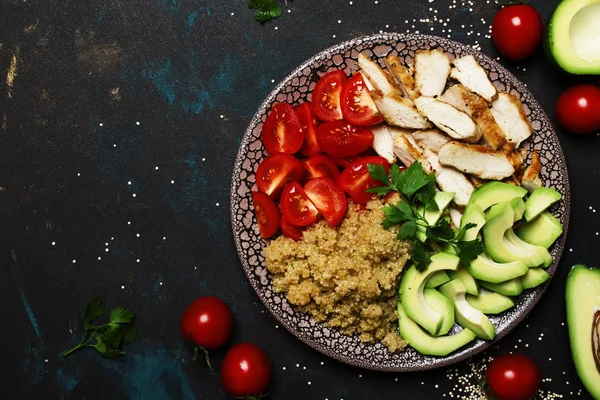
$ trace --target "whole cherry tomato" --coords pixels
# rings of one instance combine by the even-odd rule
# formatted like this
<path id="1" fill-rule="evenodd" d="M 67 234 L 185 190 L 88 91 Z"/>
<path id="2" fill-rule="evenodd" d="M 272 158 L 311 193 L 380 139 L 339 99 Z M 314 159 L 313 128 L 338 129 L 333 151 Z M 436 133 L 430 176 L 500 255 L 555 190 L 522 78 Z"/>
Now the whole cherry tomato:
<path id="1" fill-rule="evenodd" d="M 183 314 L 180 326 L 182 334 L 185 339 L 206 350 L 213 350 L 224 344 L 230 336 L 232 328 L 232 314 L 230 309 L 224 301 L 214 296 L 206 296 L 199 298 L 190 304 Z"/>
<path id="2" fill-rule="evenodd" d="M 529 358 L 520 354 L 507 354 L 496 358 L 489 364 L 485 373 L 485 377 L 490 390 L 497 400 L 530 400 L 534 398 L 539 390 L 541 382 L 541 374 L 536 364 Z"/>
<path id="3" fill-rule="evenodd" d="M 532 6 L 521 4 L 505 6 L 495 15 L 492 24 L 492 38 L 500 53 L 511 60 L 518 61 L 525 59 L 535 51 L 541 41 L 543 30 L 543 22 L 538 12 Z"/>
<path id="4" fill-rule="evenodd" d="M 250 343 L 240 343 L 230 348 L 224 358 L 221 370 L 221 378 L 223 387 L 228 394 L 234 397 L 256 397 L 267 390 L 270 382 L 271 373 L 271 369 L 268 358 L 261 348 L 254 344 Z"/>
<path id="5" fill-rule="evenodd" d="M 565 129 L 570 132 L 577 134 L 588 134 L 600 130 L 600 88 L 592 84 L 580 84 L 567 89 L 558 99 L 555 106 L 555 111 L 558 122 Z"/>

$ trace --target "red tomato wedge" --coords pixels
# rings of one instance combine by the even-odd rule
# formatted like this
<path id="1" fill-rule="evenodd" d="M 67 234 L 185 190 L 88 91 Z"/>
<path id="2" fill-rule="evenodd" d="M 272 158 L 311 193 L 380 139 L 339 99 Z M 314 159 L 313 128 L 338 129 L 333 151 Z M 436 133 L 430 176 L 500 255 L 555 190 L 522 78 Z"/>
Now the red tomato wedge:
<path id="1" fill-rule="evenodd" d="M 310 179 L 322 177 L 327 177 L 336 180 L 340 173 L 339 169 L 335 162 L 330 158 L 323 154 L 315 154 L 307 159 L 303 160 L 304 166 L 308 173 L 308 178 Z"/>
<path id="2" fill-rule="evenodd" d="M 371 147 L 363 152 L 357 155 L 345 157 L 332 157 L 332 159 L 339 167 L 344 168 L 345 168 L 353 162 L 361 158 L 374 156 L 377 155 L 373 150 Z"/>
<path id="3" fill-rule="evenodd" d="M 304 229 L 304 227 L 301 227 L 293 225 L 288 222 L 283 218 L 281 220 L 281 230 L 284 236 L 285 236 L 293 240 L 298 241 L 302 240 Z"/>
<path id="4" fill-rule="evenodd" d="M 274 201 L 264 193 L 253 191 L 251 193 L 255 213 L 259 228 L 260 233 L 263 238 L 269 238 L 277 232 L 280 226 L 281 214 L 279 209 Z"/>
<path id="5" fill-rule="evenodd" d="M 304 176 L 305 172 L 303 164 L 294 156 L 284 153 L 279 153 L 267 157 L 260 163 L 256 173 L 256 182 L 260 191 L 275 199 L 277 199 L 284 185 L 291 180 L 301 180 Z"/>
<path id="6" fill-rule="evenodd" d="M 304 134 L 301 121 L 291 105 L 284 103 L 277 103 L 272 108 L 262 128 L 261 137 L 263 143 L 266 149 L 269 153 L 286 153 L 293 154 L 300 150 L 304 139 Z"/>
<path id="7" fill-rule="evenodd" d="M 357 155 L 366 150 L 373 144 L 373 133 L 367 129 L 355 126 L 344 120 L 323 123 L 317 127 L 317 140 L 322 151 L 332 157 L 345 157 Z"/>
<path id="8" fill-rule="evenodd" d="M 345 73 L 339 69 L 328 73 L 321 77 L 317 82 L 312 93 L 312 102 L 315 115 L 321 120 L 326 122 L 338 120 L 343 118 L 341 106 L 341 93 L 343 85 L 348 79 Z"/>
<path id="9" fill-rule="evenodd" d="M 343 190 L 339 188 L 335 181 L 326 177 L 320 177 L 308 181 L 304 188 L 306 194 L 331 227 L 335 227 L 341 222 L 345 215 L 347 210 L 347 201 L 346 196 Z"/>
<path id="10" fill-rule="evenodd" d="M 367 189 L 383 185 L 376 180 L 370 177 L 367 167 L 368 164 L 381 164 L 388 173 L 389 171 L 389 165 L 385 158 L 378 156 L 373 156 L 359 159 L 355 161 L 343 170 L 337 180 L 338 186 L 346 192 L 356 203 L 365 204 L 374 197 L 374 194 L 366 192 Z"/>
<path id="11" fill-rule="evenodd" d="M 355 73 L 343 86 L 341 96 L 341 106 L 343 117 L 349 122 L 358 126 L 367 126 L 381 123 L 383 119 L 370 95 L 369 90 L 366 85 L 361 73 Z"/>
<path id="12" fill-rule="evenodd" d="M 317 124 L 317 121 L 313 111 L 312 103 L 306 102 L 298 105 L 295 110 L 301 122 L 304 135 L 304 141 L 300 149 L 300 153 L 305 156 L 310 156 L 320 152 L 316 136 L 315 128 Z"/>
<path id="13" fill-rule="evenodd" d="M 281 196 L 280 207 L 284 219 L 291 224 L 297 226 L 306 226 L 311 224 L 316 221 L 319 213 L 317 209 L 307 196 L 302 187 L 297 181 L 290 181 L 284 188 Z"/>

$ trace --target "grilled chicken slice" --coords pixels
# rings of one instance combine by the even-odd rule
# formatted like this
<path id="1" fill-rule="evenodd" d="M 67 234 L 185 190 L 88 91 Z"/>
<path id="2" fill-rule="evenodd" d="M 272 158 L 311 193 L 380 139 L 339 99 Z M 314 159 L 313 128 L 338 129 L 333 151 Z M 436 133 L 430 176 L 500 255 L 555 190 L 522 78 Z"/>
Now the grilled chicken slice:
<path id="1" fill-rule="evenodd" d="M 471 118 L 465 113 L 453 106 L 449 104 L 431 97 L 421 96 L 415 100 L 415 104 L 419 112 L 430 120 L 433 124 L 453 138 L 463 140 L 472 143 L 477 142 L 481 136 L 481 132 Z"/>
<path id="2" fill-rule="evenodd" d="M 436 129 L 430 129 L 428 130 L 422 130 L 416 131 L 411 135 L 416 141 L 419 146 L 423 149 L 428 149 L 436 153 L 437 153 L 442 146 L 453 139 Z"/>
<path id="3" fill-rule="evenodd" d="M 381 96 L 394 95 L 402 96 L 402 92 L 396 84 L 391 76 L 385 71 L 375 62 L 371 60 L 364 54 L 360 53 L 358 57 L 358 64 L 364 77 L 368 82 L 367 86 L 372 86 L 375 92 L 378 92 Z"/>
<path id="4" fill-rule="evenodd" d="M 506 142 L 503 132 L 496 122 L 490 110 L 487 102 L 480 96 L 472 92 L 467 88 L 460 84 L 456 84 L 447 89 L 439 99 L 451 105 L 464 112 L 468 115 L 475 121 L 482 133 L 484 142 L 492 148 L 496 150 Z"/>
<path id="5" fill-rule="evenodd" d="M 372 145 L 372 147 L 379 156 L 383 157 L 391 164 L 395 163 L 397 159 L 394 153 L 394 135 L 387 124 L 383 123 L 369 128 L 372 133 L 374 138 Z"/>
<path id="6" fill-rule="evenodd" d="M 474 190 L 473 186 L 467 177 L 461 172 L 451 167 L 443 166 L 440 162 L 438 155 L 431 151 L 426 149 L 423 153 L 435 173 L 437 185 L 439 186 L 442 191 L 452 192 L 456 193 L 452 201 L 458 206 L 463 207 L 467 205 Z"/>
<path id="7" fill-rule="evenodd" d="M 419 161 L 421 164 L 425 172 L 429 173 L 432 169 L 430 164 L 423 154 L 423 152 L 411 135 L 398 131 L 394 137 L 394 153 L 403 164 L 408 167 L 415 161 Z"/>
<path id="8" fill-rule="evenodd" d="M 425 129 L 431 127 L 430 122 L 424 117 L 419 112 L 413 103 L 409 100 L 402 97 L 398 93 L 386 95 L 382 95 L 377 91 L 372 91 L 371 96 L 383 118 L 388 124 L 404 128 L 421 129 Z"/>
<path id="9" fill-rule="evenodd" d="M 504 153 L 511 164 L 517 172 L 521 168 L 527 156 L 527 150 L 523 147 L 517 148 L 513 143 L 507 142 L 498 150 Z"/>
<path id="10" fill-rule="evenodd" d="M 463 213 L 456 208 L 451 206 L 448 209 L 449 214 L 453 229 L 456 230 L 460 228 L 462 216 L 463 216 Z"/>
<path id="11" fill-rule="evenodd" d="M 388 56 L 385 61 L 388 71 L 394 79 L 402 91 L 404 96 L 414 101 L 420 94 L 416 88 L 416 84 L 412 74 L 401 62 L 397 56 Z"/>
<path id="12" fill-rule="evenodd" d="M 521 185 L 531 192 L 536 188 L 543 186 L 542 182 L 539 176 L 541 165 L 540 158 L 537 152 L 533 149 L 531 153 L 531 162 L 529 166 L 525 169 L 521 181 Z"/>
<path id="13" fill-rule="evenodd" d="M 436 96 L 441 95 L 445 88 L 447 80 L 451 70 L 449 58 L 445 55 L 443 51 L 439 49 L 417 51 L 414 58 L 414 65 L 416 89 L 424 96 Z"/>
<path id="14" fill-rule="evenodd" d="M 510 93 L 504 92 L 500 92 L 497 99 L 492 102 L 491 112 L 495 120 L 500 127 L 506 139 L 517 147 L 532 134 L 532 128 L 524 112 L 522 104 L 518 97 Z"/>
<path id="15" fill-rule="evenodd" d="M 492 102 L 497 96 L 497 91 L 494 85 L 490 81 L 486 72 L 478 63 L 472 55 L 468 55 L 458 58 L 453 61 L 453 67 L 450 73 L 451 77 L 457 80 L 470 90 L 483 98 L 488 102 Z"/>
<path id="16" fill-rule="evenodd" d="M 501 151 L 497 151 L 482 145 L 469 144 L 453 141 L 446 144 L 440 149 L 439 154 L 440 164 L 453 167 L 460 171 L 476 176 L 482 179 L 487 179 L 500 180 L 510 176 L 516 171 L 514 167 L 505 153 Z"/>

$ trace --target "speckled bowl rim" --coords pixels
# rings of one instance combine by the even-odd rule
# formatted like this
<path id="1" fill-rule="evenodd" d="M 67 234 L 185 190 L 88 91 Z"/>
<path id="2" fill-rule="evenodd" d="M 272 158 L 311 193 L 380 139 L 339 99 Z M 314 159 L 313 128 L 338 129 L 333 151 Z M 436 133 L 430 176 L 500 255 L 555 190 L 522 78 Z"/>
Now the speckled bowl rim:
<path id="1" fill-rule="evenodd" d="M 308 345 L 322 353 L 344 363 L 362 368 L 388 372 L 404 372 L 421 371 L 448 366 L 467 359 L 494 345 L 516 327 L 532 310 L 545 292 L 557 269 L 564 249 L 569 225 L 571 194 L 566 161 L 557 135 L 547 115 L 523 83 L 497 62 L 468 46 L 452 40 L 430 35 L 387 32 L 378 34 L 361 36 L 330 47 L 308 59 L 295 69 L 275 87 L 261 104 L 246 130 L 236 156 L 230 192 L 230 210 L 233 236 L 243 269 L 257 295 L 271 313 L 288 331 Z M 299 333 L 298 327 L 281 315 L 283 311 L 274 309 L 265 297 L 262 285 L 258 284 L 255 275 L 255 268 L 249 264 L 240 237 L 240 224 L 235 222 L 241 205 L 234 200 L 238 199 L 239 179 L 245 155 L 251 142 L 257 138 L 252 134 L 257 125 L 262 123 L 262 118 L 274 102 L 278 94 L 306 69 L 319 62 L 324 62 L 332 55 L 341 53 L 365 42 L 370 42 L 382 44 L 402 43 L 413 41 L 429 41 L 444 49 L 457 48 L 466 54 L 472 54 L 481 62 L 491 64 L 499 74 L 504 76 L 503 81 L 520 94 L 524 102 L 536 109 L 539 117 L 548 134 L 544 136 L 544 140 L 551 140 L 556 147 L 553 162 L 557 164 L 560 171 L 563 197 L 559 205 L 558 217 L 563 226 L 563 233 L 550 249 L 554 259 L 553 263 L 547 270 L 552 278 L 537 288 L 526 291 L 517 298 L 513 314 L 507 323 L 497 330 L 496 338 L 492 341 L 477 340 L 446 357 L 437 357 L 423 356 L 411 348 L 400 354 L 413 353 L 403 358 L 409 362 L 390 365 L 378 365 L 360 358 L 341 355 L 334 347 L 324 345 Z M 314 323 L 323 329 L 336 330 L 332 328 L 325 328 L 322 324 Z M 546 177 L 542 176 L 545 185 L 548 183 Z M 410 363 L 411 358 L 418 362 Z M 314 73 L 319 69 L 315 68 Z"/>

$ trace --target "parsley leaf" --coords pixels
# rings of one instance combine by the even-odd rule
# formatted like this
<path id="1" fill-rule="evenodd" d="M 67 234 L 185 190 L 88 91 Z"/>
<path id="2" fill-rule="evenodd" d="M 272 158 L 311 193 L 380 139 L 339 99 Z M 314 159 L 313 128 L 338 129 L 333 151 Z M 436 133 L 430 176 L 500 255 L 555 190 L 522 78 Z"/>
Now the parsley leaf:
<path id="1" fill-rule="evenodd" d="M 255 14 L 254 17 L 256 21 L 263 23 L 271 20 L 281 16 L 282 14 L 282 10 L 280 6 L 273 0 L 250 0 L 248 4 L 249 9 L 255 10 Z"/>
<path id="2" fill-rule="evenodd" d="M 95 298 L 87 304 L 83 320 L 84 334 L 80 343 L 63 354 L 65 357 L 75 351 L 84 347 L 91 347 L 96 349 L 99 353 L 108 358 L 119 358 L 125 355 L 125 351 L 120 348 L 122 343 L 130 344 L 134 341 L 136 333 L 136 329 L 133 325 L 135 317 L 133 312 L 129 309 L 121 307 L 117 307 L 111 310 L 109 323 L 101 325 L 92 325 L 94 320 L 104 314 L 105 308 L 102 302 L 99 298 Z"/>
<path id="3" fill-rule="evenodd" d="M 458 241 L 453 244 L 459 256 L 460 260 L 460 265 L 467 267 L 478 257 L 478 255 L 484 252 L 483 242 L 479 240 L 474 240 L 470 241 Z"/>

